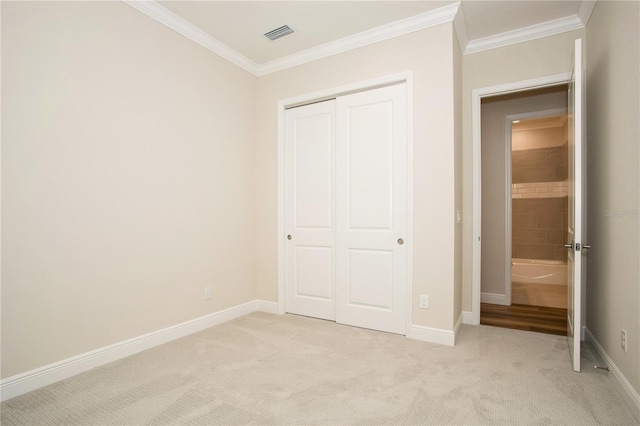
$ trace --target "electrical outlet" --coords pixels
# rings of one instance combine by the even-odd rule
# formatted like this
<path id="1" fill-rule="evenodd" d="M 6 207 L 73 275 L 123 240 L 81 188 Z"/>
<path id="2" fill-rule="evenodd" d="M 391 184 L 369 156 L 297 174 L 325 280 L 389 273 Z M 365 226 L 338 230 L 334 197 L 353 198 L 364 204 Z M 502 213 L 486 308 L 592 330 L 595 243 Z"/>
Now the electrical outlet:
<path id="1" fill-rule="evenodd" d="M 626 330 L 622 329 L 621 330 L 621 347 L 625 353 L 626 351 L 627 353 L 627 345 L 628 343 L 627 338 L 627 334 Z"/>
<path id="2" fill-rule="evenodd" d="M 420 305 L 419 305 L 421 309 L 428 309 L 429 307 L 429 299 L 428 295 L 420 295 L 420 299 L 419 301 Z"/>
<path id="3" fill-rule="evenodd" d="M 211 287 L 205 287 L 205 297 L 204 295 L 205 300 L 207 300 L 211 299 L 212 295 L 211 294 Z"/>

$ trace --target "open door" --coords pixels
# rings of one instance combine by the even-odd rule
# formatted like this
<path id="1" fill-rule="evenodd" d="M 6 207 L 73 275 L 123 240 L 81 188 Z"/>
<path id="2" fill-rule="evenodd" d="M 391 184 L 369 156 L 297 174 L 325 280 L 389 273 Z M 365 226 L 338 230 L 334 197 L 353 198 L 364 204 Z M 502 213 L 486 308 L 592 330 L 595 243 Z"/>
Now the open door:
<path id="1" fill-rule="evenodd" d="M 568 307 L 567 312 L 568 320 L 567 335 L 574 371 L 580 372 L 580 355 L 581 333 L 583 324 L 582 311 L 582 301 L 585 284 L 585 274 L 583 274 L 583 250 L 590 247 L 584 244 L 585 236 L 583 232 L 586 224 L 585 193 L 586 172 L 585 168 L 584 107 L 584 76 L 582 58 L 582 39 L 575 40 L 572 76 L 569 86 L 568 113 L 568 142 L 569 162 L 568 185 L 568 242 L 565 246 L 568 250 L 568 283 Z"/>

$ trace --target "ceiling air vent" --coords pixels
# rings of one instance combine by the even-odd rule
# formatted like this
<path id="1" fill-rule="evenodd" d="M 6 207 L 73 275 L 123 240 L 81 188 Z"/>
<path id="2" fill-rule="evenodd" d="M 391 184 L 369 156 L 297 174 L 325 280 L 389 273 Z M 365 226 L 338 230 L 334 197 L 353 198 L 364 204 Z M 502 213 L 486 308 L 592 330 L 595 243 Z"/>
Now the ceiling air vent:
<path id="1" fill-rule="evenodd" d="M 280 38 L 293 33 L 294 31 L 287 25 L 285 25 L 270 31 L 264 34 L 267 38 L 273 41 Z"/>

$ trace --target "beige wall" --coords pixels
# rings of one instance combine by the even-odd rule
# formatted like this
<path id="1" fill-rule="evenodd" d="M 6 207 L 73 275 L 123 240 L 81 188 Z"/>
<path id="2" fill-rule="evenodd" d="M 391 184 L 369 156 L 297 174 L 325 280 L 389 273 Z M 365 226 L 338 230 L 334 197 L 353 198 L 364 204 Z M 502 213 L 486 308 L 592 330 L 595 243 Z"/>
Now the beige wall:
<path id="1" fill-rule="evenodd" d="M 472 256 L 473 240 L 472 217 L 472 166 L 473 162 L 472 141 L 472 90 L 569 72 L 574 40 L 584 36 L 584 30 L 578 30 L 514 45 L 463 56 L 463 137 L 462 162 L 464 174 L 463 179 L 463 208 L 465 212 L 463 216 L 463 311 L 471 311 L 472 279 Z"/>
<path id="2" fill-rule="evenodd" d="M 261 77 L 258 83 L 256 142 L 256 206 L 258 298 L 277 302 L 277 101 L 407 71 L 413 71 L 414 99 L 414 132 L 413 136 L 414 176 L 414 219 L 412 240 L 414 260 L 413 275 L 413 323 L 449 330 L 453 329 L 455 235 L 454 112 L 453 34 L 451 24 L 445 24 Z M 430 298 L 430 310 L 420 310 L 417 303 L 419 294 L 428 294 Z"/>
<path id="3" fill-rule="evenodd" d="M 462 252 L 463 248 L 462 233 L 462 192 L 463 177 L 462 160 L 462 112 L 463 108 L 462 101 L 463 97 L 462 92 L 462 83 L 463 79 L 462 72 L 462 52 L 459 46 L 457 35 L 454 30 L 454 39 L 453 43 L 454 53 L 454 64 L 453 68 L 454 76 L 454 126 L 455 154 L 455 211 L 460 213 L 460 221 L 458 224 L 456 215 L 455 234 L 455 251 L 454 260 L 455 264 L 454 287 L 454 304 L 453 319 L 454 323 L 459 319 L 462 314 Z"/>
<path id="4" fill-rule="evenodd" d="M 507 115 L 519 114 L 567 107 L 566 86 L 489 98 L 481 105 L 481 118 L 482 140 L 481 147 L 482 177 L 481 181 L 482 201 L 481 206 L 482 223 L 481 234 L 485 236 L 483 240 L 481 255 L 481 293 L 505 295 L 505 287 L 510 280 L 505 274 L 506 264 L 511 260 L 507 258 L 506 223 L 506 208 L 507 204 L 506 193 L 505 170 L 507 158 L 511 153 L 507 148 L 505 120 Z"/>
<path id="5" fill-rule="evenodd" d="M 597 2 L 587 29 L 587 118 L 588 195 L 587 238 L 592 247 L 587 256 L 587 303 L 586 322 L 588 328 L 638 393 L 640 389 L 640 221 L 639 215 L 640 205 L 640 169 L 638 161 L 640 157 L 640 130 L 638 122 L 640 115 L 640 26 L 640 2 Z M 620 347 L 620 329 L 625 329 L 628 334 L 628 350 L 625 354 Z"/>
<path id="6" fill-rule="evenodd" d="M 121 2 L 2 2 L 2 374 L 3 378 L 255 299 L 254 238 L 254 167 L 253 131 L 256 78 Z M 213 300 L 203 301 L 204 286 L 212 286 Z"/>

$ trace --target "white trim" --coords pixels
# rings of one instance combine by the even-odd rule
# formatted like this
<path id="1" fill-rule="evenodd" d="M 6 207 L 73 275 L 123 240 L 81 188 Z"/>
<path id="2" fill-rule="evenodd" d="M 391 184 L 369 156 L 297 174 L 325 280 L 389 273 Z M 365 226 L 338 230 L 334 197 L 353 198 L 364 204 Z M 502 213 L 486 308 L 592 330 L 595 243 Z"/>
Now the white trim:
<path id="1" fill-rule="evenodd" d="M 506 141 L 505 166 L 505 179 L 504 183 L 505 187 L 505 245 L 504 274 L 504 305 L 510 306 L 512 301 L 512 283 L 511 279 L 512 271 L 512 247 L 513 243 L 512 232 L 512 129 L 511 116 L 507 115 L 505 118 L 505 137 Z"/>
<path id="2" fill-rule="evenodd" d="M 464 54 L 471 54 L 533 40 L 542 38 L 566 32 L 581 29 L 586 26 L 577 15 L 573 15 L 513 30 L 477 39 L 471 40 L 467 45 Z"/>
<path id="3" fill-rule="evenodd" d="M 584 0 L 580 2 L 579 9 L 577 13 L 578 18 L 579 18 L 585 27 L 588 23 L 590 19 L 592 13 L 596 4 L 596 0 Z"/>
<path id="4" fill-rule="evenodd" d="M 189 22 L 154 1 L 150 0 L 139 1 L 135 0 L 121 0 L 125 3 L 178 33 L 199 44 L 210 51 L 220 56 L 248 72 L 257 76 L 258 68 L 257 64 Z"/>
<path id="5" fill-rule="evenodd" d="M 626 403 L 632 411 L 638 421 L 640 422 L 640 396 L 606 352 L 602 346 L 588 328 L 586 328 L 586 336 L 588 341 L 592 343 L 599 355 L 603 360 L 616 380 L 613 380 L 615 386 L 619 392 L 624 398 Z"/>
<path id="6" fill-rule="evenodd" d="M 481 303 L 485 303 L 497 305 L 504 305 L 508 307 L 509 303 L 507 303 L 506 296 L 503 294 L 488 293 L 482 292 L 481 295 Z"/>
<path id="7" fill-rule="evenodd" d="M 439 25 L 445 23 L 453 21 L 460 7 L 460 1 L 420 14 L 352 35 L 294 54 L 260 64 L 256 63 L 218 40 L 199 28 L 152 0 L 121 0 L 125 3 L 204 47 L 214 53 L 228 60 L 248 72 L 258 77 L 330 56 Z"/>
<path id="8" fill-rule="evenodd" d="M 428 327 L 412 324 L 408 330 L 407 337 L 416 340 L 449 346 L 455 346 L 456 334 L 454 331 Z"/>
<path id="9" fill-rule="evenodd" d="M 470 325 L 480 325 L 481 281 L 481 119 L 481 98 L 545 87 L 567 83 L 571 77 L 571 73 L 564 73 L 539 78 L 474 89 L 472 91 L 472 214 L 472 307 Z"/>
<path id="10" fill-rule="evenodd" d="M 405 72 L 366 81 L 349 84 L 289 98 L 278 101 L 277 122 L 278 129 L 277 144 L 277 180 L 278 184 L 277 199 L 277 242 L 278 270 L 277 274 L 278 290 L 278 313 L 282 314 L 286 313 L 285 264 L 285 250 L 284 241 L 286 233 L 285 224 L 285 137 L 286 133 L 285 122 L 286 109 L 357 92 L 364 91 L 393 84 L 404 83 L 406 87 L 407 113 L 407 136 L 408 140 L 407 161 L 408 187 L 407 232 L 406 245 L 408 266 L 406 291 L 407 297 L 406 304 L 407 332 L 411 328 L 412 308 L 413 237 L 413 208 L 413 71 Z"/>
<path id="11" fill-rule="evenodd" d="M 285 176 L 286 162 L 286 109 L 289 103 L 286 101 L 278 101 L 277 112 L 277 195 L 277 274 L 278 296 L 278 313 L 282 314 L 286 313 L 286 294 L 285 279 L 286 275 L 285 248 L 286 218 L 285 214 L 286 204 L 285 190 L 286 186 Z"/>
<path id="12" fill-rule="evenodd" d="M 408 238 L 406 250 L 407 250 L 407 270 L 406 274 L 407 280 L 405 291 L 406 331 L 410 328 L 412 322 L 413 264 L 413 239 L 414 241 L 413 212 L 414 176 L 413 165 L 414 125 L 413 108 L 414 102 L 413 95 L 414 91 L 413 86 L 413 76 L 412 72 L 405 73 L 404 82 L 406 86 L 406 107 L 407 137 L 407 174 L 408 186 L 407 190 L 408 198 L 407 200 L 409 208 L 407 208 L 407 234 Z"/>
<path id="13" fill-rule="evenodd" d="M 103 347 L 7 378 L 0 382 L 0 400 L 4 401 L 106 364 L 149 349 L 220 324 L 251 313 L 271 302 L 252 301 L 226 309 L 169 327 Z"/>
<path id="14" fill-rule="evenodd" d="M 463 324 L 470 325 L 478 325 L 473 323 L 473 313 L 470 311 L 463 311 L 462 314 L 462 318 Z"/>
<path id="15" fill-rule="evenodd" d="M 467 46 L 469 42 L 468 34 L 466 28 L 466 20 L 464 16 L 463 7 L 461 6 L 458 11 L 453 20 L 453 26 L 457 36 L 458 42 L 461 52 L 465 52 Z"/>
<path id="16" fill-rule="evenodd" d="M 279 314 L 279 304 L 276 302 L 267 301 L 258 299 L 257 301 L 256 299 L 256 310 L 262 312 L 274 314 Z"/>

